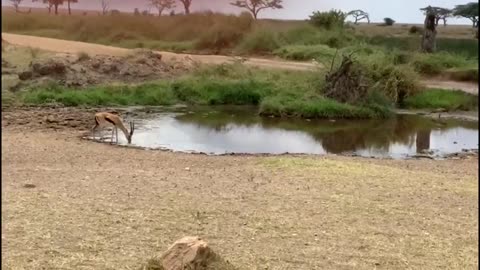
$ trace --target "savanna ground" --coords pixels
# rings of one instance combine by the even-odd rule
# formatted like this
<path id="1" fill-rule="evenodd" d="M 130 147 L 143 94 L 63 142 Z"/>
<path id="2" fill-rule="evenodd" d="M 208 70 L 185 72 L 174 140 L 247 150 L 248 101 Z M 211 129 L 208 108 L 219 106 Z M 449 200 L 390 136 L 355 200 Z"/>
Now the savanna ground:
<path id="1" fill-rule="evenodd" d="M 243 62 L 252 66 L 272 67 L 282 62 L 286 71 L 275 71 L 241 67 L 236 64 L 190 70 L 188 74 L 166 79 L 160 74 L 159 80 L 133 86 L 90 85 L 85 88 L 73 89 L 60 85 L 8 92 L 2 87 L 2 106 L 2 123 L 2 268 L 14 269 L 135 269 L 185 235 L 197 235 L 207 240 L 215 251 L 240 269 L 477 269 L 478 258 L 478 156 L 441 160 L 389 160 L 331 156 L 208 156 L 124 148 L 82 140 L 80 136 L 92 126 L 91 114 L 105 105 L 170 105 L 178 103 L 197 104 L 256 104 L 261 113 L 310 117 L 366 114 L 362 109 L 324 99 L 318 89 L 325 74 L 300 71 L 313 65 L 309 63 L 287 62 L 283 60 L 330 60 L 337 49 L 348 51 L 361 49 L 366 65 L 387 76 L 378 77 L 385 89 L 414 89 L 412 69 L 425 79 L 437 80 L 439 75 L 457 81 L 478 81 L 478 50 L 467 26 L 439 28 L 441 53 L 426 56 L 410 50 L 410 43 L 417 38 L 407 33 L 410 26 L 385 27 L 360 25 L 355 30 L 373 35 L 360 44 L 348 33 L 314 29 L 305 22 L 260 21 L 261 27 L 242 17 L 203 14 L 174 18 L 119 16 L 47 16 L 43 14 L 16 15 L 6 14 L 2 19 L 2 32 L 7 32 L 90 42 L 123 47 L 102 47 L 97 44 L 77 43 L 26 36 L 4 35 L 6 40 L 18 45 L 31 46 L 6 51 L 6 60 L 21 69 L 27 69 L 31 60 L 53 57 L 46 49 L 91 57 L 98 53 L 119 56 L 128 53 L 124 48 L 143 47 L 168 51 L 256 56 L 275 60 L 256 58 Z M 407 109 L 477 110 L 476 97 L 465 93 L 425 88 L 406 99 Z M 196 55 L 190 57 L 217 64 L 232 59 L 224 56 Z M 162 60 L 169 62 L 178 60 L 178 55 L 163 53 Z M 53 105 L 61 108 L 24 107 L 26 105 Z M 2 85 L 7 81 L 2 60 Z M 182 19 L 186 27 L 172 28 Z M 220 33 L 221 43 L 210 42 Z M 397 43 L 405 47 L 388 50 Z M 237 23 L 236 29 L 224 29 L 232 24 Z M 407 84 L 396 85 L 407 77 Z M 463 89 L 478 94 L 478 86 L 475 90 Z M 371 45 L 383 41 L 381 46 Z"/>
<path id="2" fill-rule="evenodd" d="M 208 241 L 215 250 L 239 269 L 476 269 L 478 262 L 478 157 L 440 161 L 424 160 L 393 161 L 331 156 L 316 157 L 310 156 L 249 157 L 243 156 L 214 157 L 123 148 L 80 140 L 81 128 L 60 126 L 53 129 L 36 123 L 43 120 L 44 115 L 35 111 L 24 114 L 23 121 L 2 127 L 2 269 L 135 269 L 149 258 L 162 252 L 174 241 L 186 235 L 199 235 Z M 3 123 L 18 115 L 18 111 L 3 111 Z"/>

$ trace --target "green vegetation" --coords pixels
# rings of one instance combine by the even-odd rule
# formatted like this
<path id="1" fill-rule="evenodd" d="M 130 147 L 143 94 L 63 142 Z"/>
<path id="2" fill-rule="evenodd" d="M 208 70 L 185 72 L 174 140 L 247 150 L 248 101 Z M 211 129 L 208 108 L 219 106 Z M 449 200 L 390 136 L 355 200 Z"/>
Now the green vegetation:
<path id="1" fill-rule="evenodd" d="M 413 96 L 406 98 L 404 105 L 408 108 L 421 109 L 435 109 L 458 110 L 469 110 L 478 108 L 478 101 L 477 96 L 472 95 L 461 91 L 455 91 L 440 89 L 429 89 L 429 90 L 421 92 Z"/>
<path id="2" fill-rule="evenodd" d="M 174 80 L 165 80 L 134 86 L 119 85 L 113 86 L 97 86 L 84 89 L 74 89 L 53 85 L 27 90 L 16 95 L 22 103 L 39 105 L 49 103 L 59 103 L 69 106 L 85 105 L 90 106 L 113 105 L 171 105 L 179 103 L 194 105 L 257 105 L 261 115 L 285 116 L 315 118 L 336 117 L 349 118 L 373 118 L 386 117 L 390 115 L 392 102 L 383 102 L 389 98 L 378 98 L 378 93 L 373 93 L 366 99 L 353 104 L 343 103 L 327 98 L 322 94 L 324 86 L 324 74 L 317 72 L 268 71 L 254 68 L 247 68 L 238 64 L 209 67 L 203 67 L 193 73 Z M 384 89 L 389 89 L 386 84 Z"/>

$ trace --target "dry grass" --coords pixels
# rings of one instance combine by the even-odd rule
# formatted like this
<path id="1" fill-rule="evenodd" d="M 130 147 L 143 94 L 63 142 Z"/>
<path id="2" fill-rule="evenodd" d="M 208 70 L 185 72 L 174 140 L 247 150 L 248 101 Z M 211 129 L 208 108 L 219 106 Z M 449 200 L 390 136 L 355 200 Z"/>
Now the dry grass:
<path id="1" fill-rule="evenodd" d="M 441 161 L 398 161 L 332 157 L 211 157 L 120 148 L 78 140 L 76 133 L 29 130 L 17 127 L 2 128 L 2 222 L 2 267 L 8 269 L 134 269 L 169 246 L 174 241 L 186 235 L 199 235 L 210 243 L 215 251 L 241 269 L 366 269 L 476 269 L 478 262 L 478 159 Z M 24 184 L 34 184 L 37 188 L 25 189 Z M 4 111 L 1 117 L 10 117 Z"/>
<path id="2" fill-rule="evenodd" d="M 356 31 L 362 35 L 371 36 L 385 36 L 396 37 L 409 36 L 409 30 L 413 25 L 417 26 L 422 29 L 425 27 L 421 24 L 396 24 L 390 27 L 380 26 L 376 23 L 367 24 L 365 23 L 361 23 L 355 26 Z M 441 38 L 470 39 L 474 39 L 474 30 L 471 26 L 467 25 L 448 25 L 445 27 L 442 25 L 437 27 L 437 37 Z"/>

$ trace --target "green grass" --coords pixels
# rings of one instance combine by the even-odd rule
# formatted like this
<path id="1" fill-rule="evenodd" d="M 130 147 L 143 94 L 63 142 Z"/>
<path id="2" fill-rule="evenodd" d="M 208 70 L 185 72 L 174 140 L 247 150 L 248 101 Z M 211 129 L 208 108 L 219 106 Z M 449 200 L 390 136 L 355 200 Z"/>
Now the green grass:
<path id="1" fill-rule="evenodd" d="M 419 109 L 435 109 L 458 110 L 470 110 L 478 108 L 478 101 L 477 96 L 460 91 L 454 91 L 442 89 L 428 89 L 410 97 L 405 100 L 404 105 L 406 108 Z"/>
<path id="2" fill-rule="evenodd" d="M 133 86 L 121 85 L 111 86 L 97 86 L 84 89 L 73 89 L 54 85 L 50 85 L 21 92 L 18 97 L 23 103 L 38 105 L 49 103 L 59 103 L 69 106 L 78 106 L 82 105 L 91 106 L 162 105 L 184 104 L 195 105 L 253 105 L 258 107 L 258 112 L 263 115 L 315 118 L 370 118 L 387 117 L 392 110 L 389 106 L 380 102 L 367 102 L 359 104 L 344 104 L 322 97 L 321 92 L 324 74 L 317 72 L 281 71 L 270 71 L 252 68 L 247 68 L 237 64 L 201 68 L 192 74 L 173 80 L 166 80 Z"/>

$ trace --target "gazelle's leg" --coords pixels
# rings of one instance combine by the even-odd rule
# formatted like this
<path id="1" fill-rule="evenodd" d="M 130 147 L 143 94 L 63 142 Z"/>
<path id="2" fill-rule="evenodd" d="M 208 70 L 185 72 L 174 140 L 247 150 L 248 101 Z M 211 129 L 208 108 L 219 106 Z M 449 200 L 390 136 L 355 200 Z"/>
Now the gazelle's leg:
<path id="1" fill-rule="evenodd" d="M 95 132 L 98 126 L 98 124 L 95 124 L 92 129 L 91 132 L 92 130 L 92 137 L 94 141 L 95 139 Z"/>
<path id="2" fill-rule="evenodd" d="M 113 140 L 115 129 L 114 127 L 112 130 L 111 140 L 111 144 L 113 144 Z"/>

